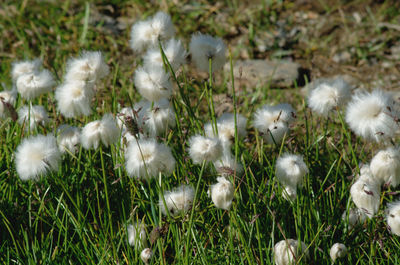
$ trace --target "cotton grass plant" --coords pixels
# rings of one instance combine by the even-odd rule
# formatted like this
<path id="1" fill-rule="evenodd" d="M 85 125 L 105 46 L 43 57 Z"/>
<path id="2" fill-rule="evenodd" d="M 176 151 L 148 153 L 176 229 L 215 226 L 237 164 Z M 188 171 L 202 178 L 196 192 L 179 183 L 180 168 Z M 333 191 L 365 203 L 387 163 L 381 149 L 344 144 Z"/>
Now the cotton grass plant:
<path id="1" fill-rule="evenodd" d="M 123 45 L 131 47 L 135 55 L 130 75 L 119 70 L 119 64 L 107 50 L 83 50 L 78 54 L 64 54 L 65 64 L 57 63 L 59 69 L 44 69 L 41 59 L 18 61 L 9 66 L 9 79 L 16 89 L 0 92 L 3 168 L 1 183 L 3 189 L 0 213 L 2 217 L 2 253 L 21 263 L 135 264 L 142 262 L 146 264 L 282 264 L 311 263 L 330 264 L 330 259 L 343 258 L 344 262 L 365 264 L 373 255 L 392 264 L 399 258 L 385 255 L 377 237 L 390 237 L 390 247 L 398 246 L 398 206 L 393 195 L 398 182 L 398 114 L 389 94 L 381 90 L 353 92 L 343 83 L 329 83 L 318 88 L 307 98 L 283 98 L 281 91 L 268 90 L 267 102 L 259 98 L 250 103 L 244 95 L 236 95 L 230 50 L 221 37 L 194 32 L 178 41 L 173 18 L 163 11 L 135 21 L 130 31 L 130 41 Z M 233 111 L 217 115 L 213 97 L 215 93 L 232 93 Z M 229 83 L 216 81 L 229 57 Z M 196 80 L 190 70 L 207 72 L 206 80 Z M 349 253 L 344 257 L 344 247 L 334 242 L 344 242 Z M 17 122 L 11 118 L 13 110 L 20 115 Z"/>

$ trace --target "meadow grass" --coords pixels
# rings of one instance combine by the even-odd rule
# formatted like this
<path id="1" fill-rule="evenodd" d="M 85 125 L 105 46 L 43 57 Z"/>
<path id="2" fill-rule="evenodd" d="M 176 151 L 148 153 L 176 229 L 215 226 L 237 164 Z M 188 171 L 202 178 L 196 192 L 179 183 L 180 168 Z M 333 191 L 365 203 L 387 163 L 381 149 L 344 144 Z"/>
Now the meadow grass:
<path id="1" fill-rule="evenodd" d="M 158 139 L 170 146 L 176 161 L 176 168 L 171 176 L 161 176 L 163 182 L 153 179 L 147 182 L 128 177 L 124 167 L 124 156 L 120 144 L 89 150 L 80 149 L 78 153 L 64 155 L 59 170 L 44 177 L 37 182 L 20 180 L 15 170 L 14 153 L 19 143 L 30 134 L 10 119 L 0 122 L 0 264 L 140 264 L 140 252 L 128 244 L 126 225 L 144 220 L 148 236 L 156 228 L 162 228 L 153 243 L 147 242 L 155 254 L 150 264 L 273 264 L 273 246 L 282 239 L 294 238 L 306 243 L 311 259 L 298 258 L 298 264 L 331 264 L 329 249 L 336 241 L 345 244 L 350 252 L 343 260 L 338 260 L 336 264 L 399 264 L 400 240 L 388 232 L 384 218 L 384 207 L 396 197 L 392 190 L 383 190 L 380 211 L 374 218 L 350 230 L 340 216 L 352 206 L 349 190 L 360 163 L 367 163 L 378 148 L 377 144 L 368 144 L 354 135 L 343 121 L 341 114 L 325 119 L 312 114 L 296 84 L 286 90 L 275 89 L 267 85 L 255 88 L 250 93 L 237 93 L 228 72 L 220 83 L 210 83 L 193 74 L 193 65 L 185 65 L 181 74 L 174 77 L 176 88 L 172 101 L 176 117 L 176 126 Z M 130 25 L 118 35 L 101 32 L 101 24 L 89 24 L 92 4 L 65 0 L 62 4 L 22 1 L 16 4 L 11 1 L 4 4 L 0 27 L 3 32 L 2 44 L 9 53 L 1 53 L 0 80 L 7 89 L 11 87 L 10 69 L 13 61 L 40 57 L 61 83 L 67 59 L 83 50 L 102 50 L 111 71 L 98 87 L 94 114 L 86 118 L 66 119 L 57 114 L 54 93 L 43 95 L 33 102 L 45 106 L 53 120 L 49 125 L 32 133 L 53 134 L 59 124 L 66 123 L 82 127 L 88 122 L 100 118 L 107 112 L 117 113 L 122 106 L 129 106 L 140 99 L 133 85 L 132 77 L 135 69 L 140 63 L 140 57 L 132 55 L 127 40 Z M 217 209 L 207 194 L 209 187 L 216 182 L 217 173 L 212 164 L 193 165 L 187 151 L 187 142 L 191 135 L 202 132 L 205 123 L 217 119 L 213 109 L 209 107 L 210 91 L 215 94 L 232 94 L 233 110 L 248 118 L 248 135 L 243 141 L 236 137 L 232 152 L 245 169 L 243 175 L 232 174 L 230 178 L 235 188 L 235 197 L 230 211 Z M 297 113 L 297 120 L 281 145 L 267 145 L 250 124 L 256 109 L 266 103 L 285 103 L 291 103 Z M 275 160 L 284 152 L 301 153 L 310 171 L 294 202 L 289 202 L 282 198 L 282 187 L 275 179 Z M 160 193 L 184 183 L 189 184 L 196 188 L 195 205 L 189 213 L 175 217 L 162 215 L 158 205 Z M 187 13 L 181 28 L 176 24 L 179 35 L 188 40 L 190 34 L 199 29 L 214 34 L 225 36 L 224 29 L 208 22 L 201 8 L 195 8 Z M 159 10 L 145 1 L 117 2 L 113 5 L 119 7 L 122 14 L 135 14 L 138 20 Z M 175 24 L 182 15 L 173 4 L 160 3 L 161 8 L 168 4 Z M 197 26 L 189 24 L 199 12 L 202 18 Z M 16 105 L 17 109 L 27 102 L 19 97 Z M 227 6 L 237 6 L 237 1 L 227 1 Z M 330 13 L 325 1 L 320 1 Z M 230 47 L 231 54 L 235 53 L 234 47 Z"/>

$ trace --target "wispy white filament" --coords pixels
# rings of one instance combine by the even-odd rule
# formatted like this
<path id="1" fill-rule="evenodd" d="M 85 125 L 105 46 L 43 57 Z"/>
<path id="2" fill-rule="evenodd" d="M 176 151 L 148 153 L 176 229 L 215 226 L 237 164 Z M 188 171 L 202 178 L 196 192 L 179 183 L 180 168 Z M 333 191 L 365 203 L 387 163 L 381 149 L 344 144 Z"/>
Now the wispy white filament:
<path id="1" fill-rule="evenodd" d="M 195 164 L 200 164 L 204 161 L 210 162 L 214 162 L 218 160 L 222 155 L 222 151 L 223 151 L 221 143 L 218 138 L 210 138 L 199 135 L 191 137 L 189 141 L 189 154 Z"/>
<path id="2" fill-rule="evenodd" d="M 165 206 L 163 201 L 161 197 L 159 201 L 159 206 L 164 214 L 167 215 L 167 210 L 173 217 L 178 215 L 187 213 L 192 206 L 195 194 L 194 190 L 191 186 L 187 185 L 183 185 L 173 190 L 164 192 Z"/>
<path id="3" fill-rule="evenodd" d="M 131 33 L 130 45 L 133 50 L 139 52 L 143 51 L 147 46 L 154 46 L 158 44 L 158 40 L 162 40 L 170 38 L 174 36 L 175 30 L 169 15 L 165 13 L 160 11 L 153 16 L 146 20 L 138 21 L 132 26 Z"/>
<path id="4" fill-rule="evenodd" d="M 91 101 L 94 95 L 92 85 L 84 81 L 69 81 L 56 88 L 55 96 L 57 103 L 57 108 L 61 114 L 68 118 L 83 116 L 87 116 L 91 114 Z"/>
<path id="5" fill-rule="evenodd" d="M 309 107 L 315 112 L 321 115 L 326 117 L 332 111 L 337 107 L 341 107 L 349 100 L 351 91 L 350 90 L 350 86 L 342 79 L 336 79 L 330 83 L 323 83 L 319 85 L 314 89 L 310 93 L 308 100 Z"/>
<path id="6" fill-rule="evenodd" d="M 347 107 L 346 120 L 352 130 L 358 135 L 368 140 L 374 140 L 378 142 L 384 140 L 386 140 L 394 136 L 396 132 L 400 127 L 398 120 L 400 117 L 399 113 L 395 111 L 393 101 L 390 95 L 380 90 L 375 90 L 370 93 L 366 92 L 355 94 L 352 98 Z"/>
<path id="7" fill-rule="evenodd" d="M 209 59 L 212 63 L 212 71 L 216 71 L 222 68 L 225 63 L 226 58 L 225 53 L 226 48 L 221 38 L 213 37 L 209 35 L 205 35 L 200 33 L 197 33 L 192 35 L 189 47 L 190 53 L 195 64 L 198 69 L 202 71 L 209 72 Z"/>
<path id="8" fill-rule="evenodd" d="M 171 152 L 170 148 L 165 145 L 161 143 L 158 143 L 154 140 L 141 140 L 135 141 L 137 140 L 130 141 L 127 149 L 125 154 L 126 168 L 127 173 L 130 177 L 145 178 L 158 177 L 159 173 L 162 173 L 166 175 L 171 175 L 175 167 L 175 160 Z"/>
<path id="9" fill-rule="evenodd" d="M 53 76 L 48 70 L 44 69 L 45 70 L 39 71 L 29 72 L 21 75 L 17 78 L 16 83 L 16 87 L 22 98 L 29 100 L 33 99 L 44 93 L 50 92 L 55 83 Z"/>
<path id="10" fill-rule="evenodd" d="M 134 80 L 135 85 L 141 95 L 146 99 L 154 102 L 164 98 L 169 98 L 172 93 L 172 83 L 170 82 L 169 75 L 164 69 L 165 68 L 154 66 L 156 67 L 145 67 L 139 68 L 135 71 Z"/>
<path id="11" fill-rule="evenodd" d="M 120 134 L 120 130 L 118 128 L 115 120 L 112 114 L 107 113 L 103 116 L 101 120 L 97 120 L 89 123 L 82 128 L 81 138 L 81 142 L 82 146 L 86 149 L 97 149 L 101 141 L 106 147 L 112 144 L 117 142 L 118 138 Z"/>
<path id="12" fill-rule="evenodd" d="M 68 60 L 67 65 L 67 70 L 64 78 L 64 82 L 68 82 L 81 81 L 88 82 L 94 84 L 99 80 L 105 77 L 109 72 L 109 66 L 105 63 L 103 55 L 100 51 L 84 51 L 79 58 L 72 58 Z"/>
<path id="13" fill-rule="evenodd" d="M 268 143 L 272 144 L 274 143 L 279 144 L 282 140 L 285 135 L 289 132 L 289 128 L 290 124 L 294 121 L 295 117 L 295 112 L 292 107 L 288 104 L 280 104 L 275 106 L 265 105 L 261 108 L 256 111 L 254 118 L 253 124 L 255 128 L 259 131 L 264 139 Z"/>
<path id="14" fill-rule="evenodd" d="M 19 176 L 22 180 L 37 180 L 41 176 L 46 174 L 51 171 L 56 171 L 58 168 L 61 159 L 61 155 L 57 145 L 55 137 L 50 135 L 46 136 L 42 135 L 38 135 L 36 136 L 32 136 L 28 138 L 25 138 L 17 148 L 15 155 L 16 170 Z"/>
<path id="15" fill-rule="evenodd" d="M 400 150 L 397 148 L 391 147 L 384 150 L 379 151 L 372 159 L 370 165 L 370 169 L 375 179 L 377 179 L 380 184 L 389 184 L 393 187 L 397 187 L 400 183 Z"/>
<path id="16" fill-rule="evenodd" d="M 27 106 L 25 105 L 18 110 L 18 114 L 19 118 L 18 120 L 19 124 L 23 125 L 25 126 L 25 130 L 29 130 L 34 131 L 37 127 L 38 126 L 44 126 L 49 123 L 50 120 L 48 116 L 47 112 L 43 106 L 39 105 L 35 105 Z"/>
<path id="17" fill-rule="evenodd" d="M 184 64 L 186 59 L 186 51 L 183 46 L 180 40 L 171 39 L 164 44 L 163 49 L 164 53 L 175 73 L 180 66 Z M 164 67 L 162 56 L 159 47 L 155 47 L 148 50 L 144 56 L 144 65 L 148 68 L 156 66 Z"/>
<path id="18" fill-rule="evenodd" d="M 76 153 L 78 151 L 80 142 L 81 134 L 80 129 L 76 127 L 65 124 L 61 125 L 57 128 L 57 141 L 59 148 L 62 153 L 64 153 L 68 151 L 72 153 Z"/>

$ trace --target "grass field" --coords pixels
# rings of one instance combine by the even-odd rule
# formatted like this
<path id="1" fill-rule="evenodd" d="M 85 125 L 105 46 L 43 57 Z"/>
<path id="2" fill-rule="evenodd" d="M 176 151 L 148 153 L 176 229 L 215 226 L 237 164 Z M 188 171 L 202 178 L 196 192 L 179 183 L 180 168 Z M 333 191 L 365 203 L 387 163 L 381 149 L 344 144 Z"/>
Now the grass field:
<path id="1" fill-rule="evenodd" d="M 115 115 L 123 108 L 142 99 L 133 82 L 134 71 L 142 64 L 141 57 L 129 47 L 130 29 L 135 22 L 150 16 L 161 10 L 170 14 L 179 37 L 188 48 L 191 34 L 200 31 L 223 39 L 229 52 L 227 62 L 251 58 L 292 59 L 311 71 L 310 80 L 341 74 L 351 76 L 359 89 L 379 88 L 396 92 L 400 90 L 399 60 L 400 48 L 400 3 L 396 1 L 336 1 L 330 0 L 308 1 L 108 1 L 12 1 L 4 0 L 0 6 L 0 82 L 5 90 L 12 88 L 11 69 L 14 61 L 40 58 L 56 78 L 57 85 L 61 84 L 68 59 L 79 55 L 82 50 L 102 51 L 111 72 L 97 85 L 92 116 L 67 119 L 58 113 L 53 91 L 33 99 L 32 103 L 44 106 L 50 115 L 50 123 L 32 132 L 25 131 L 23 126 L 9 118 L 0 122 L 0 264 L 142 264 L 140 250 L 128 244 L 127 226 L 142 221 L 146 224 L 147 244 L 153 251 L 152 264 L 274 264 L 273 247 L 279 241 L 290 238 L 304 241 L 311 257 L 301 256 L 295 261 L 299 264 L 332 264 L 328 251 L 335 242 L 347 245 L 348 254 L 336 264 L 400 264 L 400 239 L 388 231 L 385 216 L 386 205 L 399 197 L 396 187 L 382 189 L 379 213 L 350 230 L 342 219 L 343 212 L 354 206 L 350 196 L 350 188 L 361 164 L 368 163 L 377 151 L 384 148 L 384 144 L 368 142 L 355 135 L 343 120 L 344 112 L 324 118 L 311 112 L 301 88 L 295 83 L 283 89 L 267 84 L 257 87 L 234 87 L 228 71 L 217 72 L 210 91 L 207 75 L 198 72 L 193 64 L 188 63 L 174 81 L 175 91 L 172 97 L 176 126 L 156 138 L 171 148 L 176 164 L 173 174 L 145 181 L 130 177 L 126 174 L 124 151 L 119 143 L 93 150 L 80 149 L 75 155 L 64 153 L 59 170 L 34 181 L 21 181 L 15 169 L 15 150 L 25 137 L 38 134 L 56 134 L 57 127 L 64 123 L 80 127 L 111 112 Z M 236 137 L 231 151 L 243 167 L 243 175 L 232 171 L 229 177 L 235 188 L 233 204 L 229 211 L 216 208 L 206 192 L 215 183 L 218 173 L 212 164 L 195 165 L 189 156 L 188 141 L 192 135 L 203 133 L 203 125 L 216 118 L 209 104 L 212 94 L 227 97 L 229 108 L 247 117 L 247 135 L 243 140 Z M 266 144 L 252 125 L 255 111 L 263 104 L 291 103 L 298 116 L 281 145 Z M 274 176 L 277 157 L 286 152 L 301 154 L 309 170 L 294 202 L 282 198 L 282 187 Z M 187 213 L 176 216 L 163 215 L 158 204 L 161 193 L 183 184 L 190 184 L 196 191 L 194 206 Z M 17 110 L 29 102 L 19 96 L 14 106 Z M 398 145 L 400 137 L 393 139 Z"/>

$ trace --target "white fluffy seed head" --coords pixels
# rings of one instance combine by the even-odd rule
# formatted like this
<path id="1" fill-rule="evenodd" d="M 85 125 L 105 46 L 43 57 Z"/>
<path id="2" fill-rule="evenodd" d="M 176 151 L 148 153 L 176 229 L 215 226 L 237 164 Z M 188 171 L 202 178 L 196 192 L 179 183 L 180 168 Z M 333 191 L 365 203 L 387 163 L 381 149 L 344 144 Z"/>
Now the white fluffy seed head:
<path id="1" fill-rule="evenodd" d="M 175 31 L 170 15 L 160 11 L 150 18 L 146 20 L 136 22 L 132 27 L 131 32 L 130 46 L 134 51 L 139 52 L 143 51 L 147 46 L 154 46 L 158 44 L 158 40 L 163 40 L 168 39 L 174 36 Z"/>
<path id="2" fill-rule="evenodd" d="M 272 144 L 276 143 L 277 144 L 281 143 L 282 139 L 289 131 L 289 127 L 296 117 L 295 112 L 291 105 L 286 103 L 282 104 L 279 104 L 275 106 L 265 105 L 261 108 L 256 111 L 254 118 L 253 124 L 256 129 L 260 132 L 263 138 L 267 143 Z"/>
<path id="3" fill-rule="evenodd" d="M 274 260 L 276 265 L 290 265 L 294 264 L 295 260 L 299 257 L 303 255 L 304 252 L 306 258 L 310 257 L 309 256 L 309 255 L 306 244 L 304 242 L 300 242 L 300 245 L 298 240 L 290 239 L 286 239 L 288 240 L 282 240 L 277 243 L 274 247 Z"/>
<path id="4" fill-rule="evenodd" d="M 226 47 L 221 38 L 213 37 L 209 35 L 205 35 L 200 33 L 196 33 L 192 35 L 189 47 L 190 53 L 195 64 L 198 69 L 202 71 L 209 72 L 209 59 L 213 60 L 212 61 L 212 72 L 216 71 L 222 68 L 225 63 L 226 59 L 225 54 Z"/>
<path id="5" fill-rule="evenodd" d="M 12 66 L 11 76 L 14 83 L 16 82 L 19 77 L 25 74 L 39 71 L 42 65 L 42 63 L 40 59 L 33 59 L 35 60 L 18 61 L 13 63 Z"/>
<path id="6" fill-rule="evenodd" d="M 84 51 L 79 58 L 72 58 L 68 60 L 67 65 L 67 70 L 64 78 L 64 82 L 68 82 L 81 81 L 88 82 L 92 84 L 105 77 L 109 72 L 109 66 L 105 63 L 103 55 L 100 51 Z"/>
<path id="7" fill-rule="evenodd" d="M 284 186 L 289 186 L 296 190 L 297 185 L 302 185 L 304 176 L 308 173 L 308 168 L 304 161 L 302 156 L 293 154 L 285 153 L 278 158 L 276 162 L 276 177 L 279 182 Z"/>
<path id="8" fill-rule="evenodd" d="M 173 87 L 169 77 L 169 73 L 165 72 L 164 68 L 155 66 L 156 67 L 143 67 L 139 68 L 135 71 L 134 80 L 135 85 L 141 95 L 146 99 L 153 102 L 158 101 L 163 98 L 168 98 L 171 96 Z"/>
<path id="9" fill-rule="evenodd" d="M 367 92 L 355 94 L 352 98 L 348 105 L 346 115 L 346 121 L 354 133 L 368 140 L 374 140 L 378 142 L 392 138 L 400 127 L 398 123 L 396 122 L 400 117 L 399 113 L 395 111 L 393 100 L 388 93 L 386 93 L 380 90 L 375 90 L 369 94 Z"/>
<path id="10" fill-rule="evenodd" d="M 181 185 L 181 186 L 171 191 L 164 192 L 165 206 L 163 201 L 161 197 L 159 201 L 159 206 L 164 214 L 167 215 L 167 210 L 172 216 L 176 216 L 181 214 L 185 214 L 189 211 L 192 206 L 193 201 L 195 193 L 193 188 L 188 185 Z"/>
<path id="11" fill-rule="evenodd" d="M 43 106 L 39 105 L 35 105 L 27 106 L 25 105 L 18 110 L 18 117 L 19 115 L 18 123 L 24 126 L 26 131 L 27 130 L 34 131 L 37 127 L 38 126 L 44 126 L 48 124 L 50 120 L 48 116 L 47 112 Z"/>
<path id="12" fill-rule="evenodd" d="M 130 246 L 135 247 L 135 249 L 141 249 L 146 246 L 146 232 L 144 223 L 140 222 L 139 223 L 135 223 L 130 225 L 128 225 L 127 230 L 128 238 L 128 242 Z"/>
<path id="13" fill-rule="evenodd" d="M 16 83 L 16 87 L 22 98 L 29 100 L 33 99 L 44 93 L 50 92 L 55 83 L 53 76 L 50 71 L 45 69 L 40 71 L 29 72 L 21 75 L 17 78 Z"/>
<path id="14" fill-rule="evenodd" d="M 217 121 L 218 136 L 224 146 L 229 147 L 234 142 L 235 136 L 235 119 L 234 114 L 230 113 L 225 113 L 217 119 Z M 236 121 L 237 135 L 239 139 L 245 137 L 247 134 L 246 128 L 247 118 L 240 114 L 237 114 Z M 214 131 L 214 125 L 210 122 L 204 126 L 206 136 L 211 137 L 216 137 L 217 135 Z"/>
<path id="15" fill-rule="evenodd" d="M 397 187 L 400 183 L 400 149 L 391 147 L 384 150 L 379 151 L 372 159 L 370 165 L 370 169 L 375 179 L 377 179 L 380 184 L 384 184 L 389 183 L 393 187 Z"/>
<path id="16" fill-rule="evenodd" d="M 13 106 L 15 103 L 17 94 L 16 90 L 4 90 L 0 92 L 0 119 L 3 119 L 9 117 L 10 115 L 9 105 Z"/>
<path id="17" fill-rule="evenodd" d="M 388 208 L 386 218 L 387 224 L 390 231 L 392 233 L 398 236 L 400 236 L 400 201 L 396 201 L 388 205 Z"/>
<path id="18" fill-rule="evenodd" d="M 345 257 L 347 253 L 347 248 L 344 244 L 340 243 L 336 243 L 331 247 L 330 252 L 330 256 L 333 262 L 335 262 L 336 259 Z"/>
<path id="19" fill-rule="evenodd" d="M 144 130 L 147 133 L 152 137 L 160 135 L 165 134 L 168 128 L 174 128 L 176 124 L 175 121 L 175 113 L 168 100 L 166 99 L 162 99 L 156 102 L 143 101 L 138 103 L 135 109 L 141 109 L 138 113 L 139 119 L 139 124 Z"/>
<path id="20" fill-rule="evenodd" d="M 195 164 L 200 164 L 204 161 L 210 162 L 214 162 L 218 160 L 222 155 L 223 150 L 221 142 L 218 138 L 213 138 L 205 137 L 200 135 L 196 135 L 191 137 L 189 141 L 189 154 Z"/>
<path id="21" fill-rule="evenodd" d="M 237 176 L 241 176 L 243 172 L 243 165 L 239 162 L 236 161 L 234 156 L 230 153 L 230 150 L 224 149 L 223 148 L 223 153 L 221 157 L 217 160 L 213 162 L 215 168 L 220 175 L 224 177 L 232 176 L 236 175 Z"/>
<path id="22" fill-rule="evenodd" d="M 164 53 L 175 73 L 181 65 L 185 64 L 186 58 L 186 51 L 182 44 L 180 40 L 171 39 L 164 44 L 163 49 Z M 155 47 L 148 50 L 144 56 L 144 65 L 148 68 L 156 66 L 164 67 L 164 65 L 161 53 L 159 47 Z"/>
<path id="23" fill-rule="evenodd" d="M 80 140 L 81 136 L 81 132 L 79 128 L 65 124 L 61 125 L 57 128 L 57 141 L 59 148 L 62 153 L 68 152 L 72 153 L 76 153 L 79 149 Z"/>
<path id="24" fill-rule="evenodd" d="M 217 208 L 220 208 L 225 210 L 229 210 L 231 207 L 234 196 L 234 188 L 232 183 L 224 177 L 218 177 L 217 179 L 217 183 L 211 186 L 210 191 L 211 189 L 211 198 Z"/>
<path id="25" fill-rule="evenodd" d="M 150 248 L 147 248 L 143 249 L 140 255 L 142 261 L 147 265 L 151 259 L 153 255 L 153 253 L 151 249 Z"/>
<path id="26" fill-rule="evenodd" d="M 55 137 L 50 135 L 46 136 L 42 135 L 38 135 L 36 136 L 32 136 L 23 140 L 17 148 L 15 156 L 16 169 L 19 176 L 23 181 L 30 180 L 36 180 L 50 171 L 56 171 L 58 168 L 61 159 L 61 155 L 57 145 Z"/>
<path id="27" fill-rule="evenodd" d="M 69 81 L 56 88 L 55 96 L 57 103 L 57 108 L 63 116 L 69 118 L 81 116 L 81 115 L 86 116 L 90 115 L 92 111 L 91 108 L 91 102 L 94 95 L 94 91 L 91 84 L 84 81 Z"/>
<path id="28" fill-rule="evenodd" d="M 380 183 L 373 178 L 370 174 L 365 174 L 360 176 L 354 183 L 351 187 L 350 192 L 351 197 L 355 205 L 362 211 L 371 219 L 378 211 L 380 202 Z"/>
<path id="29" fill-rule="evenodd" d="M 355 226 L 362 223 L 366 220 L 366 216 L 364 211 L 357 208 L 350 208 L 348 212 L 346 211 L 343 212 L 342 217 L 342 221 L 346 223 L 348 222 L 348 227 L 351 229 Z"/>
<path id="30" fill-rule="evenodd" d="M 342 79 L 336 79 L 330 83 L 323 83 L 319 85 L 314 89 L 310 93 L 308 100 L 309 107 L 315 112 L 321 115 L 326 117 L 333 110 L 337 107 L 341 107 L 347 102 L 350 97 L 351 90 L 349 84 Z"/>
<path id="31" fill-rule="evenodd" d="M 101 120 L 97 120 L 89 123 L 85 125 L 86 126 L 82 129 L 81 138 L 81 142 L 82 146 L 86 149 L 98 149 L 100 142 L 102 142 L 104 146 L 108 147 L 110 145 L 114 143 L 118 140 L 120 134 L 120 130 L 118 128 L 115 120 L 112 114 L 108 113 L 103 116 Z"/>
<path id="32" fill-rule="evenodd" d="M 141 139 L 137 141 L 131 141 L 129 144 L 125 154 L 126 168 L 127 173 L 130 177 L 145 178 L 157 177 L 161 173 L 168 175 L 172 174 L 175 167 L 175 160 L 173 156 L 169 147 L 162 143 L 158 143 L 153 139 L 147 140 Z"/>

